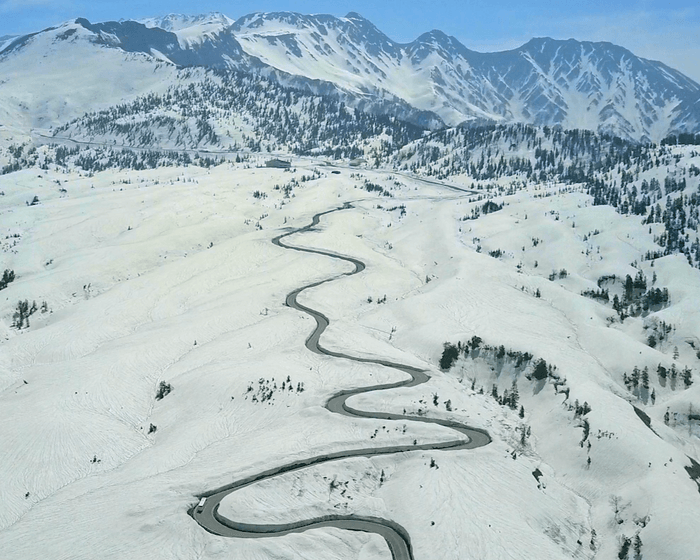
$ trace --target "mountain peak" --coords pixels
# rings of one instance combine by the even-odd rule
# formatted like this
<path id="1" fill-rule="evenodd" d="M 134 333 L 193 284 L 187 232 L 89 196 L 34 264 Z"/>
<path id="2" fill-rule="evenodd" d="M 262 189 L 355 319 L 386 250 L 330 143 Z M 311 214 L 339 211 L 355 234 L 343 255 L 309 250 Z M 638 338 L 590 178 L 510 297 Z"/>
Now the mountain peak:
<path id="1" fill-rule="evenodd" d="M 422 34 L 417 38 L 415 42 L 427 42 L 436 40 L 442 42 L 451 40 L 451 37 L 446 34 L 442 31 L 437 29 L 432 30 Z"/>
<path id="2" fill-rule="evenodd" d="M 144 24 L 147 27 L 152 28 L 157 27 L 167 31 L 175 32 L 195 26 L 200 25 L 217 25 L 223 27 L 228 27 L 235 21 L 220 12 L 211 12 L 209 13 L 191 15 L 172 13 L 162 16 L 151 17 L 138 20 L 138 23 Z"/>

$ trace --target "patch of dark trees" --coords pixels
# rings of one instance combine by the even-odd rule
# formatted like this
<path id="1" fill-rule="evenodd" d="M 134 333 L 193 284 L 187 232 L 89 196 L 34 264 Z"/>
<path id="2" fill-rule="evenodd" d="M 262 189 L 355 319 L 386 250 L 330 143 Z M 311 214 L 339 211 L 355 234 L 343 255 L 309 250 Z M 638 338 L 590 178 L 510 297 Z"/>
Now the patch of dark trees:
<path id="1" fill-rule="evenodd" d="M 0 280 L 0 290 L 7 288 L 9 284 L 15 280 L 15 274 L 14 270 L 5 269 L 2 276 Z"/>

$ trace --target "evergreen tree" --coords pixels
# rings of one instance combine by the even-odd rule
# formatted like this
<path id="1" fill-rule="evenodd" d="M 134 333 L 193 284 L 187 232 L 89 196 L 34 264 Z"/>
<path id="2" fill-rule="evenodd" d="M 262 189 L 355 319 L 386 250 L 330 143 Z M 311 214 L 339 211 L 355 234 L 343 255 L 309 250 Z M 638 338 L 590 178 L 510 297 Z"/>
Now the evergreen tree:
<path id="1" fill-rule="evenodd" d="M 514 379 L 512 383 L 509 401 L 509 406 L 513 411 L 518 407 L 519 394 L 516 380 Z"/>
<path id="2" fill-rule="evenodd" d="M 635 536 L 634 546 L 635 558 L 637 559 L 641 558 L 642 542 L 639 533 Z"/>
<path id="3" fill-rule="evenodd" d="M 0 281 L 0 290 L 5 289 L 9 284 L 15 280 L 15 274 L 13 270 L 6 269 L 3 273 L 2 278 Z"/>
<path id="4" fill-rule="evenodd" d="M 689 367 L 685 367 L 682 372 L 682 377 L 686 388 L 689 388 L 692 384 L 693 383 L 692 378 L 692 372 Z"/>
<path id="5" fill-rule="evenodd" d="M 532 376 L 538 380 L 542 380 L 547 378 L 548 372 L 547 364 L 544 359 L 539 359 L 536 364 Z"/>
<path id="6" fill-rule="evenodd" d="M 457 347 L 448 342 L 444 343 L 444 349 L 440 361 L 440 368 L 444 371 L 448 371 L 459 356 L 459 352 Z"/>

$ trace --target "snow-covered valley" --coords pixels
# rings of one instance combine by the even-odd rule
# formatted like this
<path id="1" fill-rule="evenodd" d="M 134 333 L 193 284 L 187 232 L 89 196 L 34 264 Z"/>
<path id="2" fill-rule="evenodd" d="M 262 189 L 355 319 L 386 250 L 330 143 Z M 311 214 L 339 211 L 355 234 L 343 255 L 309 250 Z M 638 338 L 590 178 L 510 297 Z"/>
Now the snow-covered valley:
<path id="1" fill-rule="evenodd" d="M 593 206 L 591 195 L 556 184 L 535 186 L 495 199 L 504 208 L 473 220 L 461 219 L 487 199 L 387 171 L 323 166 L 311 159 L 293 160 L 294 172 L 256 167 L 264 157 L 243 163 L 87 173 L 29 169 L 0 177 L 3 238 L 2 267 L 17 275 L 2 291 L 2 463 L 0 548 L 25 558 L 122 558 L 130 554 L 151 558 L 390 558 L 386 543 L 377 535 L 328 529 L 260 539 L 228 539 L 207 533 L 186 514 L 201 494 L 278 465 L 340 450 L 449 441 L 454 433 L 437 425 L 340 417 L 323 408 L 327 399 L 340 390 L 396 381 L 401 375 L 387 368 L 315 355 L 303 346 L 314 325 L 312 318 L 284 306 L 286 294 L 297 287 L 350 271 L 350 265 L 324 257 L 285 250 L 270 243 L 275 236 L 308 223 L 312 215 L 352 202 L 354 207 L 325 216 L 314 230 L 288 238 L 291 245 L 322 249 L 363 260 L 367 269 L 302 293 L 300 302 L 324 313 L 331 322 L 322 339 L 324 347 L 362 357 L 393 360 L 427 370 L 432 379 L 425 385 L 357 396 L 348 403 L 355 408 L 449 419 L 487 430 L 494 442 L 473 451 L 420 451 L 328 463 L 273 478 L 234 493 L 221 504 L 221 514 L 253 523 L 276 523 L 340 513 L 391 519 L 409 531 L 415 558 L 614 558 L 627 543 L 631 559 L 639 536 L 642 558 L 691 558 L 699 543 L 693 527 L 700 497 L 688 456 L 698 457 L 697 376 L 699 272 L 678 255 L 641 262 L 655 241 L 638 217 L 618 215 L 608 206 Z M 634 262 L 655 285 L 668 288 L 670 304 L 652 313 L 619 321 L 610 305 L 580 295 L 604 275 L 635 274 Z M 26 328 L 11 327 L 17 301 L 38 302 Z M 627 389 L 623 379 L 634 368 L 649 368 L 649 390 Z M 652 318 L 675 327 L 654 349 L 646 342 Z M 656 365 L 692 370 L 689 389 L 680 377 L 661 382 Z M 470 345 L 445 369 L 439 367 L 446 343 Z M 535 373 L 540 358 L 557 369 L 541 379 Z M 514 408 L 502 397 L 516 386 L 519 400 Z M 366 181 L 382 186 L 390 197 L 365 189 Z M 530 361 L 516 367 L 515 353 L 531 353 Z M 636 413 L 632 404 L 649 416 L 652 432 Z"/>

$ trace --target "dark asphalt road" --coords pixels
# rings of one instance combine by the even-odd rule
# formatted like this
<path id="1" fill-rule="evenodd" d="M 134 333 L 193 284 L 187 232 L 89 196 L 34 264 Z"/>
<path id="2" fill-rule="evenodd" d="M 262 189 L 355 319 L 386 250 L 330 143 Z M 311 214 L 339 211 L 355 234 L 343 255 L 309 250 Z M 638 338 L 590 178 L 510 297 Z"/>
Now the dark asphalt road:
<path id="1" fill-rule="evenodd" d="M 345 206 L 317 214 L 307 226 L 282 234 L 271 241 L 276 245 L 286 249 L 322 255 L 347 262 L 354 266 L 354 270 L 294 290 L 286 297 L 286 305 L 314 317 L 317 326 L 306 341 L 306 347 L 312 352 L 330 357 L 380 365 L 406 373 L 406 379 L 395 383 L 376 385 L 341 391 L 329 399 L 325 406 L 329 411 L 347 416 L 387 420 L 410 421 L 436 424 L 455 430 L 460 437 L 452 441 L 438 443 L 355 449 L 326 454 L 280 466 L 237 481 L 222 488 L 201 494 L 207 500 L 202 511 L 198 513 L 194 507 L 189 513 L 199 525 L 213 534 L 229 537 L 246 538 L 268 538 L 324 527 L 331 527 L 379 534 L 386 540 L 394 560 L 414 560 L 409 534 L 404 528 L 391 520 L 358 516 L 330 516 L 277 525 L 259 525 L 239 523 L 219 515 L 217 511 L 221 500 L 234 491 L 262 480 L 315 465 L 360 456 L 367 457 L 423 450 L 472 449 L 486 445 L 492 441 L 486 431 L 470 427 L 454 421 L 373 411 L 358 410 L 347 405 L 347 399 L 358 394 L 419 385 L 428 381 L 429 377 L 425 371 L 406 365 L 385 360 L 357 357 L 324 348 L 318 341 L 329 324 L 329 320 L 320 312 L 298 303 L 297 298 L 303 291 L 340 278 L 360 273 L 365 269 L 365 264 L 357 259 L 322 250 L 296 247 L 286 244 L 282 240 L 292 235 L 311 231 L 319 222 L 321 217 L 332 212 L 349 209 L 352 205 Z"/>

